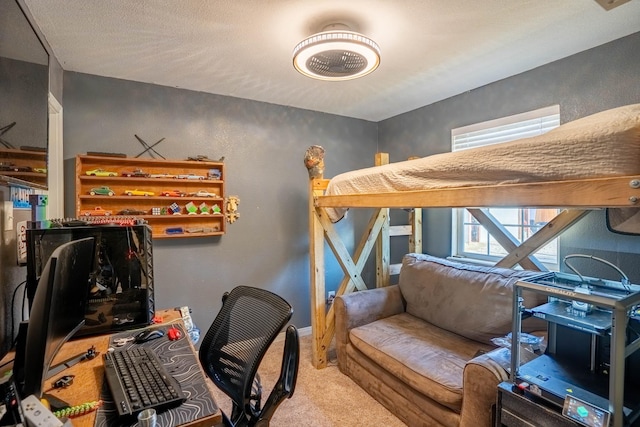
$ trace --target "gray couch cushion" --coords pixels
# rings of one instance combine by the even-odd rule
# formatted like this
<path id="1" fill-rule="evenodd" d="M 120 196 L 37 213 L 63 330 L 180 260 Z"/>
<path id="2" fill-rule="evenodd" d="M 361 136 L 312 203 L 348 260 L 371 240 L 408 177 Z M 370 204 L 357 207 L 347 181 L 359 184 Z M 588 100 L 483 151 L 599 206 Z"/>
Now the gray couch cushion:
<path id="1" fill-rule="evenodd" d="M 503 336 L 512 330 L 512 299 L 513 285 L 516 281 L 540 273 L 527 271 L 473 265 L 454 262 L 422 254 L 406 254 L 403 259 L 399 282 L 399 286 L 406 303 L 407 312 L 434 325 L 471 339 L 489 344 L 491 338 Z M 546 302 L 546 296 L 539 294 L 523 293 L 527 308 Z M 523 330 L 529 331 L 544 328 L 540 321 L 523 324 Z"/>
<path id="2" fill-rule="evenodd" d="M 463 379 L 463 370 L 466 363 L 480 350 L 487 351 L 494 347 L 477 342 L 471 341 L 458 335 L 433 326 L 407 313 L 402 313 L 366 324 L 350 330 L 350 341 L 355 348 L 410 387 L 430 398 L 460 413 L 462 401 Z"/>

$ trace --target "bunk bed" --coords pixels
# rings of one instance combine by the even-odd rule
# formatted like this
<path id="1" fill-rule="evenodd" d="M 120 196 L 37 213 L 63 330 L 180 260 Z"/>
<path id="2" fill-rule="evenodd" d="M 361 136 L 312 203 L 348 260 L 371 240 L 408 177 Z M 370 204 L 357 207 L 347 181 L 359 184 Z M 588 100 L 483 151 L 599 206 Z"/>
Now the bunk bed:
<path id="1" fill-rule="evenodd" d="M 502 144 L 389 164 L 387 154 L 377 154 L 375 167 L 342 173 L 330 180 L 322 178 L 322 170 L 311 175 L 310 162 L 304 159 L 310 174 L 309 208 L 310 270 L 312 333 L 312 362 L 317 369 L 327 365 L 327 352 L 334 334 L 334 307 L 326 304 L 324 247 L 325 239 L 345 273 L 335 295 L 368 288 L 360 275 L 366 261 L 375 247 L 377 288 L 390 284 L 389 243 L 390 230 L 388 218 L 390 208 L 418 208 L 435 207 L 466 208 L 509 253 L 495 265 L 508 268 L 520 264 L 524 269 L 545 270 L 532 254 L 594 209 L 611 208 L 625 209 L 640 207 L 640 104 L 633 104 L 597 113 L 562 125 L 543 135 Z M 524 242 L 519 243 L 483 209 L 487 207 L 561 208 L 560 213 Z M 354 208 L 374 208 L 364 234 L 352 256 L 333 225 Z M 413 251 L 420 240 L 420 215 L 413 215 L 410 233 Z"/>

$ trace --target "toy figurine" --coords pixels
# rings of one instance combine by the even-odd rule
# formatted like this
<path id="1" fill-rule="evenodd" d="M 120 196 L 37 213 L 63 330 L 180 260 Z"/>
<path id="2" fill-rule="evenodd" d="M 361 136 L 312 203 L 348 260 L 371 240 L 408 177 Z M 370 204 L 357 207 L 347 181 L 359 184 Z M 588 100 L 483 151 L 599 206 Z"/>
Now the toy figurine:
<path id="1" fill-rule="evenodd" d="M 324 157 L 325 151 L 323 147 L 317 145 L 313 145 L 308 148 L 305 153 L 304 162 L 305 165 L 308 170 L 309 177 L 310 179 L 317 178 L 322 178 L 323 176 L 325 166 L 324 163 Z"/>
<path id="2" fill-rule="evenodd" d="M 240 215 L 237 211 L 240 200 L 238 196 L 230 196 L 226 198 L 226 218 L 227 222 L 232 223 L 238 219 Z"/>
<path id="3" fill-rule="evenodd" d="M 211 208 L 204 202 L 199 205 L 200 213 L 204 215 L 208 215 L 210 214 L 210 210 Z"/>
<path id="4" fill-rule="evenodd" d="M 188 202 L 185 207 L 189 215 L 193 215 L 197 214 L 198 208 L 193 202 Z"/>

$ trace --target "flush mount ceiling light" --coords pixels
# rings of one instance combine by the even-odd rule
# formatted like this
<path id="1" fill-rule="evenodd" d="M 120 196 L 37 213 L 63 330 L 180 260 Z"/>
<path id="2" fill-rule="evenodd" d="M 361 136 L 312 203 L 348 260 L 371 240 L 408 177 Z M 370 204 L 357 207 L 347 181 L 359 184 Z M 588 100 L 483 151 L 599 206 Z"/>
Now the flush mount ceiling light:
<path id="1" fill-rule="evenodd" d="M 302 74 L 312 78 L 331 81 L 338 81 L 354 79 L 367 75 L 376 69 L 380 62 L 380 48 L 374 41 L 363 35 L 349 30 L 331 30 L 315 34 L 300 42 L 293 50 L 293 65 Z"/>

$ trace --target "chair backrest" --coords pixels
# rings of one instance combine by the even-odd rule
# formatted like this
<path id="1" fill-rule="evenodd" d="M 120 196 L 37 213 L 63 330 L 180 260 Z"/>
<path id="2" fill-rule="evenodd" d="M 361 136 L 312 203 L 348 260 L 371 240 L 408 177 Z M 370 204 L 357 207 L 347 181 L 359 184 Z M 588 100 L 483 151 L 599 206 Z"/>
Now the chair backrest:
<path id="1" fill-rule="evenodd" d="M 199 350 L 199 357 L 202 367 L 218 388 L 231 398 L 237 408 L 251 416 L 255 409 L 255 401 L 252 409 L 252 385 L 262 358 L 278 334 L 291 318 L 293 311 L 291 306 L 279 296 L 267 290 L 245 286 L 238 286 L 223 297 L 223 305 L 215 320 L 204 337 Z"/>

